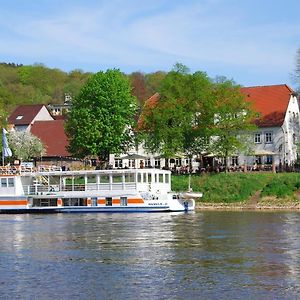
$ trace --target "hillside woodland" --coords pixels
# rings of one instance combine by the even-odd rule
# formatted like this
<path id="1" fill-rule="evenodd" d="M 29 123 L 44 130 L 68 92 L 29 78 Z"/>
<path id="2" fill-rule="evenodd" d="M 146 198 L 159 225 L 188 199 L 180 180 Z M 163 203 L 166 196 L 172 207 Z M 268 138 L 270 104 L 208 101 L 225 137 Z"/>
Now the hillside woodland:
<path id="1" fill-rule="evenodd" d="M 8 116 L 16 106 L 26 104 L 62 104 L 66 93 L 71 95 L 73 98 L 77 96 L 80 90 L 92 73 L 88 73 L 78 69 L 70 72 L 65 72 L 61 70 L 49 68 L 42 64 L 26 65 L 20 65 L 12 63 L 0 63 L 0 121 L 2 126 Z M 139 106 L 142 107 L 144 101 L 154 93 L 161 81 L 165 77 L 165 72 L 158 72 L 147 74 L 139 72 L 135 72 L 128 74 L 132 87 L 132 94 L 137 97 Z"/>

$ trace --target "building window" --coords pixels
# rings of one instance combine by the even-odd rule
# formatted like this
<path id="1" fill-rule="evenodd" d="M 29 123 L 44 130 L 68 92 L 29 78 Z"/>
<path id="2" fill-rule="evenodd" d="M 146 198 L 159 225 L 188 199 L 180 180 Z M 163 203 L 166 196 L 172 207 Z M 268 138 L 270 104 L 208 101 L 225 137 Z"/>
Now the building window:
<path id="1" fill-rule="evenodd" d="M 232 157 L 231 158 L 231 165 L 233 166 L 237 166 L 238 164 L 238 156 L 234 156 Z"/>
<path id="2" fill-rule="evenodd" d="M 257 143 L 261 143 L 261 133 L 255 133 L 254 138 L 254 142 Z"/>
<path id="3" fill-rule="evenodd" d="M 265 142 L 268 143 L 273 143 L 273 139 L 272 132 L 266 132 L 265 135 Z"/>
<path id="4" fill-rule="evenodd" d="M 145 167 L 151 167 L 151 163 L 150 158 L 146 158 L 148 159 L 145 159 Z"/>
<path id="5" fill-rule="evenodd" d="M 122 159 L 115 159 L 115 168 L 122 168 L 123 166 Z"/>
<path id="6" fill-rule="evenodd" d="M 177 166 L 181 166 L 181 158 L 175 158 L 175 165 Z"/>
<path id="7" fill-rule="evenodd" d="M 267 155 L 266 158 L 266 164 L 270 164 L 270 166 L 273 162 L 273 156 L 271 155 Z"/>
<path id="8" fill-rule="evenodd" d="M 160 159 L 155 159 L 155 168 L 160 168 L 161 164 Z"/>
<path id="9" fill-rule="evenodd" d="M 128 161 L 130 169 L 131 168 L 135 168 L 135 159 L 130 159 Z"/>

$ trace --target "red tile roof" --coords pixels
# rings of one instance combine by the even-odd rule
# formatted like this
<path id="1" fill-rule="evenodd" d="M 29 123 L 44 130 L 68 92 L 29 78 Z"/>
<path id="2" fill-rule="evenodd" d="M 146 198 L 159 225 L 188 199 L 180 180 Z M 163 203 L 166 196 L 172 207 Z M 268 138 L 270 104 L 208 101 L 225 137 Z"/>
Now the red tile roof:
<path id="1" fill-rule="evenodd" d="M 145 112 L 147 114 L 148 112 L 146 111 L 153 109 L 157 104 L 160 98 L 160 94 L 159 93 L 155 93 L 149 98 L 145 101 L 143 109 L 141 115 L 139 117 L 137 124 L 138 129 L 142 129 L 144 121 L 144 116 Z"/>
<path id="2" fill-rule="evenodd" d="M 260 113 L 260 117 L 256 121 L 256 125 L 262 127 L 281 126 L 283 123 L 291 94 L 295 92 L 288 86 L 284 84 L 280 85 L 261 86 L 249 87 L 245 87 L 241 88 L 241 92 L 245 95 L 245 99 L 251 103 L 252 103 L 252 108 L 259 113 Z"/>
<path id="3" fill-rule="evenodd" d="M 40 138 L 44 144 L 46 148 L 46 152 L 45 156 L 63 156 L 61 157 L 71 156 L 69 152 L 66 149 L 68 144 L 68 140 L 64 130 L 64 120 L 52 120 L 48 121 L 35 121 L 31 128 L 31 133 Z"/>
<path id="4" fill-rule="evenodd" d="M 8 119 L 8 123 L 10 124 L 21 125 L 29 125 L 33 120 L 42 108 L 45 105 L 41 104 L 37 104 L 39 105 L 21 105 L 16 108 L 9 117 Z M 22 118 L 18 119 L 17 118 L 18 116 L 22 116 Z"/>

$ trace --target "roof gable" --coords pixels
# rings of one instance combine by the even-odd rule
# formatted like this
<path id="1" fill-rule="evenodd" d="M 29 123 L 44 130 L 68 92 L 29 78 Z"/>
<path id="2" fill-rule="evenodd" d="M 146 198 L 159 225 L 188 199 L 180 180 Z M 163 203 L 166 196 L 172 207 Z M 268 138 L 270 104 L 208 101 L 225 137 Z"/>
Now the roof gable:
<path id="1" fill-rule="evenodd" d="M 8 119 L 8 123 L 10 124 L 19 125 L 28 125 L 32 123 L 32 122 L 42 109 L 45 108 L 46 110 L 46 106 L 42 104 L 39 104 L 35 105 L 21 105 L 16 108 L 9 117 Z M 51 117 L 50 112 L 49 115 Z"/>
<path id="2" fill-rule="evenodd" d="M 260 113 L 260 117 L 256 121 L 256 125 L 263 127 L 281 126 L 284 122 L 285 116 L 291 95 L 295 92 L 288 86 L 283 84 L 281 85 L 260 86 L 250 87 L 245 87 L 241 88 L 242 95 L 243 93 L 247 102 L 248 101 L 252 104 L 252 108 L 259 113 Z"/>
<path id="3" fill-rule="evenodd" d="M 68 145 L 68 140 L 64 130 L 64 120 L 60 119 L 59 120 L 41 121 L 35 121 L 30 130 L 32 134 L 36 136 L 41 139 L 44 144 L 46 148 L 46 152 L 45 156 L 61 156 L 65 157 L 67 156 L 71 156 L 69 152 L 68 152 L 66 148 Z"/>

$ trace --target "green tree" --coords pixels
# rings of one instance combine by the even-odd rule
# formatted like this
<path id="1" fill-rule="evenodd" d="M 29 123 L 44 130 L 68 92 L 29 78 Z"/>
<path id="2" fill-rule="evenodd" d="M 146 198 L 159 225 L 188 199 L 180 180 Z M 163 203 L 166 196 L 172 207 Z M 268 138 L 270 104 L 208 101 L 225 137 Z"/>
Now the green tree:
<path id="1" fill-rule="evenodd" d="M 163 81 L 159 90 L 160 98 L 155 102 L 146 103 L 140 122 L 140 129 L 144 133 L 145 143 L 145 147 L 151 151 L 157 151 L 166 157 L 174 156 L 177 153 L 184 153 L 190 157 L 194 155 L 201 155 L 201 153 L 210 151 L 217 156 L 227 157 L 239 149 L 242 149 L 244 137 L 241 133 L 249 131 L 253 126 L 251 122 L 254 118 L 252 111 L 240 92 L 240 87 L 231 81 L 220 77 L 214 81 L 209 78 L 204 72 L 197 72 L 190 74 L 188 68 L 180 64 L 176 64 L 173 70 L 167 74 Z"/>
<path id="2" fill-rule="evenodd" d="M 211 84 L 210 80 L 205 73 L 199 72 L 190 75 L 188 68 L 180 64 L 176 64 L 173 70 L 166 75 L 159 89 L 159 100 L 154 103 L 147 103 L 141 116 L 140 129 L 144 133 L 145 147 L 153 152 L 156 151 L 161 153 L 164 157 L 168 158 L 178 153 L 185 153 L 191 157 L 203 145 L 199 142 L 204 133 L 201 129 L 203 126 L 203 116 L 204 101 L 208 99 L 208 92 Z M 202 118 L 199 118 L 200 112 L 202 113 Z"/>
<path id="3" fill-rule="evenodd" d="M 134 116 L 136 109 L 136 100 L 131 94 L 131 88 L 127 77 L 118 70 L 115 69 L 104 72 L 99 72 L 91 76 L 80 92 L 78 97 L 73 100 L 73 105 L 66 124 L 66 132 L 69 139 L 69 151 L 75 156 L 81 158 L 92 155 L 97 156 L 103 161 L 107 163 L 110 153 L 121 153 L 130 147 L 133 141 L 132 129 L 134 125 Z"/>
<path id="4" fill-rule="evenodd" d="M 167 73 L 162 71 L 157 71 L 157 72 L 146 74 L 145 73 L 145 78 L 146 90 L 147 90 L 146 95 L 147 97 L 145 98 L 148 98 L 158 91 L 161 84 L 164 78 L 166 77 Z"/>
<path id="5" fill-rule="evenodd" d="M 22 131 L 20 132 L 17 131 L 9 133 L 8 138 L 8 142 L 13 154 L 13 156 L 19 159 L 24 161 L 33 158 L 39 157 L 45 154 L 45 148 L 43 144 L 39 138 L 26 131 Z"/>
<path id="6" fill-rule="evenodd" d="M 235 84 L 232 80 L 228 80 L 224 78 L 219 77 L 215 83 L 212 92 L 212 112 L 214 116 L 214 123 L 207 129 L 210 137 L 209 148 L 211 152 L 217 156 L 225 158 L 225 166 L 227 166 L 227 157 L 234 155 L 238 155 L 238 151 L 249 151 L 248 147 L 249 139 L 249 133 L 255 128 L 254 121 L 256 114 L 251 108 L 250 103 L 246 101 L 240 90 L 240 86 Z"/>

